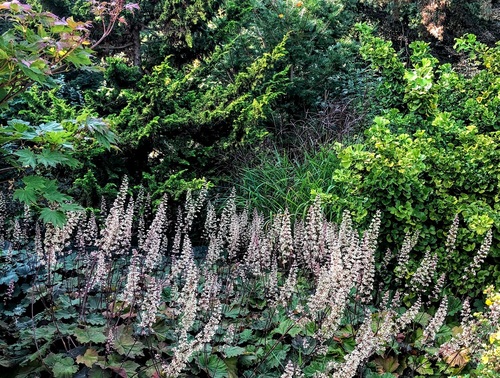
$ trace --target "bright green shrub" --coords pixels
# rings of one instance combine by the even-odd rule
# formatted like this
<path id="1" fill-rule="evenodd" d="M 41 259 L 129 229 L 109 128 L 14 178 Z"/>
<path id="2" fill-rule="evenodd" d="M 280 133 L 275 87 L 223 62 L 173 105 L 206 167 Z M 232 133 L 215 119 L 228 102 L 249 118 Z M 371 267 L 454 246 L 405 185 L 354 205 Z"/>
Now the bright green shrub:
<path id="1" fill-rule="evenodd" d="M 88 137 L 91 133 L 99 143 L 108 148 L 114 143 L 114 134 L 110 131 L 106 122 L 81 114 L 73 120 L 38 119 L 29 115 L 37 124 L 11 117 L 15 110 L 5 112 L 3 116 L 5 120 L 0 126 L 0 170 L 2 182 L 9 182 L 10 189 L 15 188 L 14 197 L 28 208 L 37 209 L 43 222 L 61 226 L 66 220 L 65 212 L 80 208 L 76 204 L 70 203 L 71 197 L 60 191 L 58 181 L 53 174 L 56 168 L 73 168 L 79 164 L 74 153 L 78 146 L 88 146 L 94 142 Z M 16 1 L 0 3 L 0 15 L 5 19 L 0 37 L 0 107 L 7 110 L 15 98 L 34 84 L 52 88 L 55 84 L 54 75 L 73 68 L 85 67 L 90 70 L 94 68 L 91 63 L 88 36 L 90 24 L 75 21 L 71 17 L 63 20 L 51 13 L 34 11 L 31 6 Z M 64 101 L 56 101 L 54 95 L 50 93 L 42 98 L 36 98 L 36 102 L 50 106 L 54 99 L 55 105 L 49 113 L 53 115 L 75 115 L 74 110 L 67 106 Z"/>
<path id="2" fill-rule="evenodd" d="M 374 126 L 367 131 L 366 143 L 347 146 L 337 145 L 335 150 L 341 162 L 339 167 L 333 171 L 332 184 L 339 192 L 331 197 L 331 205 L 339 212 L 346 208 L 352 211 L 356 220 L 362 221 L 377 209 L 386 209 L 386 215 L 383 231 L 387 241 L 393 241 L 412 228 L 420 229 L 420 237 L 417 250 L 435 249 L 441 242 L 454 215 L 458 214 L 467 228 L 461 229 L 458 237 L 459 247 L 453 255 L 449 256 L 441 249 L 441 258 L 442 269 L 447 271 L 451 280 L 464 291 L 471 290 L 487 278 L 498 280 L 500 273 L 495 263 L 500 256 L 496 242 L 492 252 L 492 259 L 475 280 L 467 281 L 467 288 L 458 269 L 471 263 L 472 254 L 485 232 L 494 225 L 498 227 L 500 219 L 499 215 L 498 179 L 500 172 L 500 135 L 495 132 L 481 135 L 474 126 L 462 127 L 446 113 L 437 114 L 427 130 L 421 129 L 412 134 L 391 132 L 390 126 L 405 121 L 401 113 L 393 112 L 390 118 L 376 118 Z"/>
<path id="3" fill-rule="evenodd" d="M 377 209 L 387 209 L 383 232 L 388 242 L 394 241 L 411 228 L 420 229 L 420 240 L 416 249 L 422 251 L 436 248 L 444 238 L 447 228 L 455 214 L 459 214 L 464 228 L 460 230 L 458 237 L 459 247 L 451 257 L 441 250 L 440 263 L 455 285 L 465 291 L 482 286 L 485 282 L 498 280 L 500 276 L 498 266 L 499 250 L 498 237 L 495 233 L 491 258 L 474 280 L 464 283 L 458 268 L 471 263 L 471 253 L 489 228 L 500 225 L 499 211 L 500 135 L 495 131 L 498 76 L 493 63 L 497 51 L 480 44 L 467 48 L 481 57 L 485 68 L 471 78 L 455 72 L 450 65 L 437 66 L 438 61 L 430 55 L 427 44 L 417 42 L 413 43 L 412 66 L 405 68 L 399 63 L 390 44 L 372 36 L 366 29 L 362 28 L 361 53 L 383 77 L 379 88 L 382 110 L 371 128 L 367 130 L 365 142 L 347 146 L 337 145 L 333 150 L 340 160 L 340 166 L 332 172 L 332 185 L 338 192 L 331 194 L 331 205 L 340 213 L 345 208 L 351 210 L 359 222 Z M 481 90 L 490 92 L 482 98 L 468 98 Z M 459 41 L 457 47 L 466 45 L 465 41 Z"/>
<path id="4" fill-rule="evenodd" d="M 180 180 L 187 182 L 204 177 L 213 178 L 215 170 L 229 163 L 227 151 L 239 145 L 247 145 L 262 140 L 267 134 L 263 121 L 269 115 L 271 107 L 284 92 L 287 84 L 288 67 L 279 65 L 287 53 L 285 47 L 287 36 L 283 40 L 243 68 L 232 77 L 222 76 L 220 70 L 225 68 L 227 56 L 233 48 L 231 44 L 218 50 L 210 57 L 202 61 L 197 61 L 181 70 L 172 67 L 168 58 L 149 75 L 145 75 L 133 89 L 102 88 L 90 101 L 103 112 L 107 104 L 112 105 L 110 118 L 118 128 L 123 144 L 123 150 L 129 157 L 128 164 L 129 172 L 135 176 L 142 174 L 151 186 L 152 191 L 164 192 L 163 183 L 170 180 L 171 185 Z"/>

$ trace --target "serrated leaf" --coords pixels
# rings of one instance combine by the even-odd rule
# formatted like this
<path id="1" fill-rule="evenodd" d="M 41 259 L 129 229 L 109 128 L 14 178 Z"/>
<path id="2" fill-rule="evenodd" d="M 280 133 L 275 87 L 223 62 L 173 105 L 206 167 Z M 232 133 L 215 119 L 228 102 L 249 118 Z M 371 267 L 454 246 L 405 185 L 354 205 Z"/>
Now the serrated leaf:
<path id="1" fill-rule="evenodd" d="M 53 336 L 57 330 L 57 329 L 54 325 L 50 324 L 45 326 L 39 327 L 37 327 L 35 331 L 35 335 L 37 339 L 44 339 L 48 341 L 52 340 Z"/>
<path id="2" fill-rule="evenodd" d="M 54 315 L 58 319 L 71 319 L 77 317 L 77 315 L 78 315 L 76 310 L 75 307 L 62 307 L 64 308 L 57 309 Z"/>
<path id="3" fill-rule="evenodd" d="M 448 296 L 448 315 L 451 316 L 455 315 L 457 313 L 462 310 L 463 302 L 458 298 L 452 295 Z"/>
<path id="4" fill-rule="evenodd" d="M 65 201 L 69 201 L 73 198 L 53 188 L 49 188 L 42 192 L 43 197 L 49 201 L 54 202 L 58 202 L 60 203 Z"/>
<path id="5" fill-rule="evenodd" d="M 288 318 L 283 318 L 280 323 L 278 327 L 272 331 L 273 334 L 277 334 L 282 335 L 288 334 L 294 337 L 301 332 L 301 327 L 300 327 L 292 320 Z"/>
<path id="6" fill-rule="evenodd" d="M 41 124 L 36 127 L 39 132 L 39 133 L 56 132 L 60 132 L 64 131 L 64 129 L 60 123 L 53 121 L 47 123 Z"/>
<path id="7" fill-rule="evenodd" d="M 24 65 L 18 65 L 22 72 L 32 80 L 38 83 L 45 83 L 47 80 L 46 75 L 38 73 Z"/>
<path id="8" fill-rule="evenodd" d="M 2 275 L 1 277 L 0 275 L 0 285 L 9 285 L 10 282 L 17 282 L 19 279 L 18 275 L 12 270 L 10 270 Z"/>
<path id="9" fill-rule="evenodd" d="M 50 180 L 40 176 L 24 176 L 22 180 L 26 186 L 31 188 L 35 190 L 43 190 L 50 181 Z"/>
<path id="10" fill-rule="evenodd" d="M 312 361 L 311 363 L 302 370 L 305 375 L 309 377 L 312 376 L 318 372 L 323 372 L 326 368 L 326 364 L 325 362 L 317 361 Z"/>
<path id="11" fill-rule="evenodd" d="M 424 327 L 427 326 L 432 318 L 432 316 L 428 314 L 423 312 L 420 312 L 416 315 L 415 320 L 418 324 L 419 324 Z"/>
<path id="12" fill-rule="evenodd" d="M 112 354 L 108 357 L 108 361 L 105 365 L 105 367 L 111 370 L 118 375 L 123 378 L 132 377 L 137 375 L 137 370 L 140 366 L 140 365 L 130 360 L 123 360 L 122 357 L 116 354 Z"/>
<path id="13" fill-rule="evenodd" d="M 99 360 L 99 356 L 97 351 L 93 349 L 87 349 L 84 355 L 80 355 L 76 358 L 76 362 L 80 364 L 84 364 L 86 366 L 90 368 L 91 367 Z"/>
<path id="14" fill-rule="evenodd" d="M 50 223 L 52 224 L 56 227 L 61 227 L 65 224 L 67 219 L 65 213 L 59 210 L 53 210 L 49 208 L 43 208 L 40 213 L 40 217 L 43 222 L 46 223 Z"/>
<path id="15" fill-rule="evenodd" d="M 25 204 L 32 204 L 36 202 L 37 200 L 37 195 L 35 191 L 31 188 L 27 187 L 29 188 L 22 189 L 18 189 L 14 191 L 13 198 Z"/>
<path id="16" fill-rule="evenodd" d="M 85 318 L 86 322 L 93 325 L 102 325 L 106 324 L 106 320 L 102 314 L 96 313 L 91 313 Z"/>
<path id="17" fill-rule="evenodd" d="M 225 357 L 230 358 L 234 357 L 239 356 L 245 353 L 245 348 L 240 347 L 236 346 L 228 346 L 221 349 Z"/>
<path id="18" fill-rule="evenodd" d="M 197 361 L 198 366 L 203 370 L 208 373 L 211 378 L 228 378 L 228 368 L 222 359 L 215 355 L 209 355 L 208 357 L 204 354 L 200 354 Z"/>
<path id="19" fill-rule="evenodd" d="M 275 368 L 283 364 L 286 358 L 287 354 L 290 349 L 290 345 L 285 345 L 280 342 L 269 346 L 270 351 L 269 352 L 269 356 L 266 358 L 265 363 L 269 368 Z"/>
<path id="20" fill-rule="evenodd" d="M 54 378 L 72 378 L 74 374 L 78 371 L 78 366 L 74 364 L 73 359 L 68 357 L 62 357 L 64 358 L 59 358 L 57 362 L 53 365 L 52 370 Z"/>
<path id="21" fill-rule="evenodd" d="M 398 368 L 399 367 L 399 363 L 396 357 L 392 356 L 390 356 L 385 358 L 381 357 L 376 357 L 373 361 L 377 366 L 377 370 L 379 374 L 387 373 L 391 373 L 395 372 Z"/>
<path id="22" fill-rule="evenodd" d="M 253 331 L 250 329 L 244 329 L 239 335 L 239 341 L 240 343 L 244 343 L 252 339 L 253 337 Z"/>
<path id="23" fill-rule="evenodd" d="M 68 156 L 61 152 L 56 150 L 52 150 L 44 148 L 41 153 L 37 157 L 37 161 L 46 167 L 55 167 L 59 164 L 64 165 L 68 160 Z"/>
<path id="24" fill-rule="evenodd" d="M 102 343 L 106 342 L 107 338 L 105 331 L 105 327 L 87 327 L 83 329 L 78 329 L 74 330 L 74 334 L 78 341 L 82 343 Z"/>
<path id="25" fill-rule="evenodd" d="M 37 163 L 37 157 L 35 153 L 29 149 L 25 148 L 27 149 L 22 149 L 15 152 L 14 151 L 14 155 L 18 156 L 18 159 L 22 166 L 28 166 L 32 168 L 35 168 Z"/>
<path id="26" fill-rule="evenodd" d="M 118 326 L 115 332 L 115 337 L 113 345 L 116 352 L 122 355 L 128 356 L 132 358 L 143 355 L 142 350 L 146 347 L 139 341 L 138 341 L 132 336 L 133 332 L 132 328 L 123 326 Z"/>
<path id="27" fill-rule="evenodd" d="M 222 312 L 225 318 L 235 318 L 240 314 L 240 310 L 239 306 L 232 306 L 225 304 L 222 307 Z"/>
<path id="28" fill-rule="evenodd" d="M 57 362 L 54 366 L 52 370 L 54 377 L 55 378 L 73 378 L 75 373 L 78 371 L 78 367 L 74 364 L 72 359 L 68 357 L 65 361 L 61 362 Z"/>

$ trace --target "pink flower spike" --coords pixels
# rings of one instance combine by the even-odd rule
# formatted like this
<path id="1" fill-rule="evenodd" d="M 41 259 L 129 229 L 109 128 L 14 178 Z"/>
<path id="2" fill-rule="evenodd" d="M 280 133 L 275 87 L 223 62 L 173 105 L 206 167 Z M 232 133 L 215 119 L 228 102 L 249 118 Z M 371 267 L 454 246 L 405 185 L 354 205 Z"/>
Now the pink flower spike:
<path id="1" fill-rule="evenodd" d="M 132 11 L 135 9 L 140 10 L 140 8 L 138 4 L 136 3 L 128 3 L 130 4 L 126 4 L 125 7 L 126 10 L 134 12 Z"/>

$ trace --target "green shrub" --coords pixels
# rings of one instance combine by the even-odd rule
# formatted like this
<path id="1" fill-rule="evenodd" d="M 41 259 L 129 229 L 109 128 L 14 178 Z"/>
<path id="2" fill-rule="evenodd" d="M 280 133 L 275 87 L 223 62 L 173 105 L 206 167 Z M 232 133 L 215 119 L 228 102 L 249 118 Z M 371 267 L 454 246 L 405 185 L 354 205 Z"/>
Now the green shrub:
<path id="1" fill-rule="evenodd" d="M 373 36 L 369 28 L 360 25 L 361 39 L 361 53 L 381 79 L 375 94 L 375 106 L 380 107 L 371 127 L 365 133 L 365 141 L 343 144 L 338 143 L 324 149 L 321 153 L 310 155 L 301 164 L 291 164 L 281 157 L 245 171 L 243 178 L 242 199 L 261 209 L 276 212 L 280 204 L 296 212 L 291 197 L 311 200 L 311 194 L 319 194 L 325 203 L 325 212 L 337 221 L 345 209 L 351 211 L 354 221 L 364 224 L 378 210 L 384 210 L 382 251 L 393 242 L 401 243 L 403 235 L 412 230 L 419 230 L 420 236 L 416 247 L 417 259 L 428 250 L 438 250 L 440 270 L 447 273 L 454 289 L 463 292 L 478 290 L 486 284 L 499 281 L 500 236 L 494 230 L 492 252 L 476 278 L 466 281 L 462 280 L 461 268 L 472 263 L 474 250 L 490 228 L 500 226 L 498 193 L 500 172 L 500 135 L 497 130 L 498 73 L 494 62 L 500 48 L 488 48 L 471 37 L 457 42 L 457 47 L 472 52 L 472 58 L 482 62 L 476 75 L 471 77 L 458 73 L 449 65 L 438 66 L 438 60 L 431 55 L 427 44 L 419 42 L 412 43 L 411 65 L 407 67 L 401 62 L 390 43 Z M 443 247 L 448 227 L 457 213 L 460 217 L 461 227 L 458 232 L 458 247 L 451 255 Z M 483 93 L 484 97 L 468 98 Z"/>

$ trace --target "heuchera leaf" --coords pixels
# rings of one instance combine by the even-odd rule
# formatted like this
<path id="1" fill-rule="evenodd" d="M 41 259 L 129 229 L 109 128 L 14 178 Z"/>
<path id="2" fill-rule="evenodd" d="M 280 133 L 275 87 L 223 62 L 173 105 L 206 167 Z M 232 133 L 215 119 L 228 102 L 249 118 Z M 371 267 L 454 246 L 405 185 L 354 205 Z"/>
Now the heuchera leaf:
<path id="1" fill-rule="evenodd" d="M 222 351 L 225 357 L 229 358 L 234 357 L 241 355 L 245 353 L 245 348 L 234 346 L 230 346 L 223 348 Z"/>
<path id="2" fill-rule="evenodd" d="M 116 354 L 112 354 L 108 356 L 108 362 L 103 366 L 103 364 L 99 363 L 100 366 L 105 367 L 111 370 L 120 377 L 124 378 L 136 376 L 138 367 L 140 369 L 140 365 L 130 360 L 123 360 L 122 357 Z"/>
<path id="3" fill-rule="evenodd" d="M 289 350 L 290 350 L 290 345 L 286 345 L 281 343 L 277 343 L 277 345 L 271 347 L 273 348 L 268 358 L 265 362 L 267 366 L 271 368 L 275 368 L 281 365 L 285 359 Z"/>
<path id="4" fill-rule="evenodd" d="M 81 355 L 76 358 L 76 362 L 80 364 L 83 364 L 90 368 L 93 364 L 97 362 L 99 358 L 98 352 L 96 350 L 92 349 L 87 349 L 84 355 Z"/>
<path id="5" fill-rule="evenodd" d="M 222 359 L 215 355 L 211 355 L 207 358 L 204 354 L 200 354 L 197 362 L 201 369 L 207 371 L 210 377 L 215 378 L 226 378 L 228 375 L 228 369 L 226 365 Z"/>
<path id="6" fill-rule="evenodd" d="M 58 360 L 53 366 L 52 371 L 55 378 L 72 378 L 78 370 L 78 366 L 74 364 L 73 358 L 68 357 L 63 357 Z"/>
<path id="7" fill-rule="evenodd" d="M 114 348 L 117 353 L 128 356 L 132 358 L 143 355 L 144 344 L 134 339 L 132 335 L 133 331 L 131 328 L 123 326 L 118 326 L 115 335 Z"/>
<path id="8" fill-rule="evenodd" d="M 79 342 L 84 343 L 102 343 L 106 342 L 107 338 L 104 327 L 87 327 L 84 329 L 77 329 L 73 332 Z"/>
<path id="9" fill-rule="evenodd" d="M 72 378 L 77 371 L 78 371 L 78 367 L 75 363 L 71 357 L 67 357 L 63 354 L 50 354 L 42 360 L 45 364 L 52 368 L 52 373 L 55 378 Z"/>

